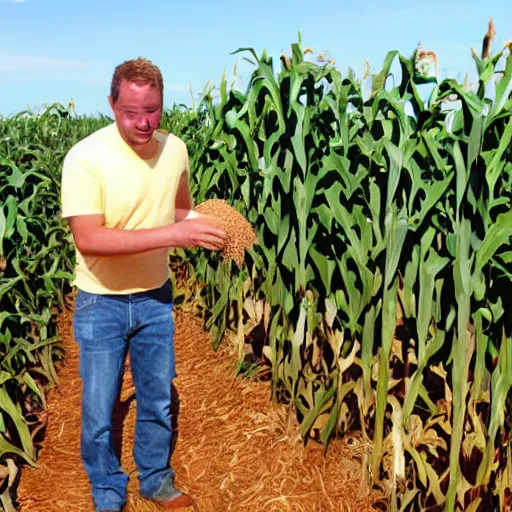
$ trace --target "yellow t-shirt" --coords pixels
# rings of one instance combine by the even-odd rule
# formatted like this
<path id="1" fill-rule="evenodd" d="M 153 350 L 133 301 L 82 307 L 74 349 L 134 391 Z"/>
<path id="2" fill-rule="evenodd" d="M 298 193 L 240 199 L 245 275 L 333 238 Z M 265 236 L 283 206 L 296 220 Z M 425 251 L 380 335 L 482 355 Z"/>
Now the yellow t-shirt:
<path id="1" fill-rule="evenodd" d="M 123 140 L 115 123 L 99 130 L 73 146 L 64 159 L 61 196 L 63 218 L 82 215 L 103 214 L 105 218 L 105 227 L 132 230 L 160 227 L 175 222 L 175 200 L 181 174 L 189 171 L 188 153 L 184 141 L 173 135 L 167 135 L 158 131 L 154 133 L 159 143 L 159 149 L 156 155 L 148 160 L 141 159 Z M 75 286 L 90 293 L 109 294 L 128 294 L 157 288 L 169 279 L 168 250 L 164 248 L 130 255 L 106 256 L 84 256 L 76 249 Z"/>

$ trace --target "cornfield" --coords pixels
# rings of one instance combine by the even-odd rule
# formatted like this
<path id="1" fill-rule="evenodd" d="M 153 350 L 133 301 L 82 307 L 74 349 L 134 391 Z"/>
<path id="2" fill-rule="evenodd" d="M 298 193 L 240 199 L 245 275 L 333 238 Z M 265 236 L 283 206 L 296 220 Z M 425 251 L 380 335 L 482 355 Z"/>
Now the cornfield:
<path id="1" fill-rule="evenodd" d="M 475 510 L 504 509 L 509 491 L 509 400 L 511 343 L 510 272 L 512 138 L 512 57 L 507 49 L 488 59 L 475 58 L 480 78 L 478 90 L 472 93 L 450 78 L 441 82 L 419 73 L 415 60 L 389 52 L 381 72 L 371 76 L 371 92 L 368 98 L 352 71 L 344 78 L 333 64 L 306 61 L 300 43 L 292 46 L 292 58 L 282 58 L 280 72 L 276 75 L 271 57 L 252 54 L 256 70 L 245 94 L 228 90 L 224 80 L 217 105 L 209 110 L 212 142 L 194 160 L 194 195 L 199 201 L 220 196 L 236 206 L 258 229 L 259 246 L 249 252 L 245 271 L 201 253 L 194 266 L 200 281 L 204 281 L 205 325 L 213 334 L 215 347 L 228 336 L 239 354 L 240 370 L 253 371 L 255 362 L 271 368 L 273 398 L 286 402 L 298 416 L 304 438 L 313 437 L 327 446 L 331 437 L 360 429 L 366 452 L 363 458 L 369 477 L 386 491 L 393 510 L 419 510 L 435 508 Z M 389 87 L 389 68 L 397 58 L 403 75 L 399 84 Z M 419 85 L 430 82 L 435 85 L 427 102 L 421 98 Z M 495 83 L 495 100 L 485 98 L 490 82 Z M 507 55 L 504 70 L 498 73 L 497 65 Z"/>
<path id="2" fill-rule="evenodd" d="M 331 60 L 310 58 L 300 40 L 275 70 L 272 57 L 247 48 L 255 68 L 246 92 L 231 89 L 223 76 L 218 99 L 208 87 L 196 109 L 184 112 L 175 108 L 164 117 L 162 127 L 186 139 L 191 157 L 192 191 L 196 204 L 219 198 L 236 208 L 254 226 L 259 242 L 246 252 L 243 266 L 203 251 L 173 251 L 171 264 L 188 270 L 190 284 L 199 284 L 192 294 L 216 348 L 230 342 L 238 355 L 238 372 L 271 380 L 272 398 L 286 404 L 300 422 L 302 437 L 328 445 L 333 437 L 359 432 L 367 478 L 386 492 L 392 510 L 507 510 L 511 484 L 510 401 L 512 354 L 511 280 L 512 262 L 512 56 L 509 49 L 475 59 L 480 81 L 474 92 L 453 80 L 426 76 L 415 52 L 410 59 L 390 51 L 381 71 L 359 80 L 351 69 L 344 77 Z M 74 259 L 67 229 L 58 218 L 59 173 L 63 156 L 73 143 L 110 120 L 72 117 L 67 110 L 55 105 L 39 117 L 22 116 L 0 121 L 0 258 L 0 337 L 0 467 L 13 468 L 9 460 L 36 464 L 40 428 L 44 423 L 44 391 L 59 380 L 52 365 L 60 355 L 54 321 L 57 307 L 63 303 Z M 400 62 L 401 80 L 390 80 L 391 65 Z M 420 93 L 424 83 L 434 86 L 426 102 Z M 5 508 L 10 500 L 6 491 L 1 495 Z"/>

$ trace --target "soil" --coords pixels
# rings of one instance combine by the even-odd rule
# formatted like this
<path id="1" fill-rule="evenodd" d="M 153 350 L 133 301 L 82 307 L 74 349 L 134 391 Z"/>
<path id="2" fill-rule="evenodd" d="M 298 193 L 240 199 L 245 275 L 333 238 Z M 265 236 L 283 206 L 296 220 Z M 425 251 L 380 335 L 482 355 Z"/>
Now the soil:
<path id="1" fill-rule="evenodd" d="M 348 511 L 372 511 L 382 496 L 367 486 L 352 446 L 342 439 L 332 441 L 326 454 L 321 445 L 311 440 L 305 445 L 298 434 L 298 426 L 286 407 L 270 402 L 270 383 L 235 377 L 235 358 L 225 350 L 213 352 L 208 334 L 202 330 L 200 321 L 190 313 L 176 312 L 175 349 L 178 375 L 174 382 L 175 398 L 173 405 L 175 430 L 172 464 L 176 474 L 176 486 L 194 497 L 196 507 L 182 510 L 207 512 Z M 94 512 L 89 483 L 80 460 L 80 410 L 81 388 L 78 351 L 72 332 L 72 311 L 65 311 L 60 318 L 59 327 L 66 355 L 64 363 L 59 369 L 60 385 L 48 394 L 48 423 L 37 469 L 25 468 L 20 479 L 17 498 L 22 512 Z M 114 415 L 116 447 L 124 469 L 130 476 L 126 512 L 147 512 L 161 510 L 159 506 L 139 498 L 137 475 L 132 453 L 136 408 L 135 392 L 127 362 L 123 385 Z"/>

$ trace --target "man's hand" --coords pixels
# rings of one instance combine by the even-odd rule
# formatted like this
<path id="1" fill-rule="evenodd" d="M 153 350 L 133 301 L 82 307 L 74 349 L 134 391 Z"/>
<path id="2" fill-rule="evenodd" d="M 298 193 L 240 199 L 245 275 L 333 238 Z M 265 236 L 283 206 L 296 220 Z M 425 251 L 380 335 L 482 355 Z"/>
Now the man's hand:
<path id="1" fill-rule="evenodd" d="M 221 250 L 224 246 L 226 242 L 226 234 L 222 228 L 213 220 L 201 216 L 194 218 L 188 219 L 169 226 L 169 230 L 171 233 L 172 246 L 176 247 L 189 248 L 200 247 L 211 250 Z"/>

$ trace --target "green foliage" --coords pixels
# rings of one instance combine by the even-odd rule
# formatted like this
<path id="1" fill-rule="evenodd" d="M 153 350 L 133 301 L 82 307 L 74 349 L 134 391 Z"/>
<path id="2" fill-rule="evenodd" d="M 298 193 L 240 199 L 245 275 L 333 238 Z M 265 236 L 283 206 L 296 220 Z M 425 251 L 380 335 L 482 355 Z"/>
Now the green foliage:
<path id="1" fill-rule="evenodd" d="M 345 77 L 333 65 L 306 61 L 300 43 L 292 45 L 292 58 L 283 58 L 279 72 L 265 54 L 255 62 L 255 69 L 246 93 L 228 89 L 224 78 L 219 102 L 209 107 L 210 143 L 194 158 L 193 190 L 197 201 L 219 196 L 237 207 L 256 226 L 261 244 L 247 254 L 247 267 L 240 270 L 214 256 L 197 255 L 196 270 L 204 281 L 205 321 L 216 348 L 228 329 L 237 344 L 242 366 L 248 342 L 263 345 L 261 358 L 271 367 L 273 396 L 289 403 L 297 412 L 303 435 L 314 437 L 327 445 L 332 436 L 360 427 L 371 446 L 370 474 L 390 496 L 394 510 L 446 506 L 446 510 L 502 507 L 510 460 L 505 457 L 509 434 L 503 427 L 511 420 L 505 409 L 510 390 L 509 351 L 512 336 L 510 319 L 512 150 L 511 55 L 496 85 L 496 96 L 492 102 L 483 95 L 503 54 L 478 62 L 481 84 L 476 94 L 449 79 L 439 83 L 416 74 L 414 61 L 390 51 L 381 72 L 373 76 L 369 95 L 350 69 Z M 402 80 L 394 86 L 385 85 L 395 58 L 401 63 Z M 434 84 L 428 101 L 422 100 L 420 84 Z M 402 325 L 396 329 L 398 311 Z"/>
<path id="2" fill-rule="evenodd" d="M 274 398 L 289 404 L 301 423 L 301 434 L 328 445 L 331 438 L 359 428 L 368 448 L 365 468 L 388 495 L 393 510 L 455 509 L 474 510 L 502 509 L 511 485 L 510 428 L 511 346 L 512 210 L 512 56 L 503 53 L 476 62 L 481 82 L 476 93 L 457 83 L 418 75 L 415 61 L 390 51 L 380 72 L 360 82 L 351 69 L 344 77 L 332 62 L 308 60 L 300 41 L 292 46 L 291 58 L 283 56 L 279 71 L 265 52 L 260 57 L 250 48 L 255 68 L 246 92 L 229 89 L 224 75 L 217 100 L 210 85 L 195 109 L 172 108 L 163 118 L 161 127 L 185 139 L 191 156 L 192 193 L 196 203 L 216 197 L 228 200 L 256 227 L 260 244 L 248 252 L 244 269 L 203 251 L 174 251 L 171 267 L 193 269 L 205 326 L 211 332 L 214 349 L 226 338 L 233 339 L 239 356 L 238 372 L 270 376 Z M 37 117 L 26 113 L 0 122 L 0 459 L 16 457 L 35 464 L 33 440 L 38 414 L 44 407 L 44 389 L 58 381 L 53 364 L 59 355 L 55 325 L 56 307 L 61 306 L 74 263 L 70 235 L 58 214 L 60 164 L 72 144 L 111 120 L 75 117 L 57 104 Z M 401 67 L 401 79 L 388 79 L 394 61 Z M 496 87 L 494 99 L 484 96 L 492 81 Z M 433 88 L 425 101 L 421 87 Z M 506 57 L 504 70 L 496 69 Z"/>
<path id="3" fill-rule="evenodd" d="M 60 169 L 61 161 L 71 145 L 94 129 L 102 122 L 67 119 L 67 111 L 59 105 L 54 105 L 37 116 L 25 112 L 0 123 L 0 392 L 0 459 L 15 456 L 31 464 L 36 464 L 35 437 L 40 430 L 44 419 L 44 390 L 58 382 L 54 364 L 60 357 L 55 321 L 59 305 L 63 305 L 64 295 L 69 289 L 68 281 L 72 276 L 74 255 L 69 231 L 59 218 Z"/>

